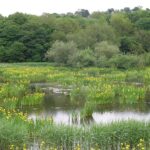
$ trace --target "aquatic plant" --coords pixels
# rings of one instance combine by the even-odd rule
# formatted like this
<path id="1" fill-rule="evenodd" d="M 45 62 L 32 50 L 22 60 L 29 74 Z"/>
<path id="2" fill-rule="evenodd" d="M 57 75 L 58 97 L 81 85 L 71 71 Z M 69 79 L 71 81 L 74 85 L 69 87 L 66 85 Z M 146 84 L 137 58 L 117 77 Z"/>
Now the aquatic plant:
<path id="1" fill-rule="evenodd" d="M 27 115 L 20 111 L 15 110 L 23 106 L 36 105 L 42 103 L 44 96 L 44 91 L 38 90 L 33 91 L 30 86 L 31 83 L 48 82 L 54 85 L 60 85 L 65 88 L 72 89 L 68 91 L 71 98 L 71 102 L 83 104 L 82 117 L 83 121 L 86 121 L 86 117 L 90 117 L 93 111 L 97 106 L 116 103 L 121 105 L 134 104 L 138 103 L 143 104 L 148 101 L 147 95 L 149 90 L 150 76 L 150 68 L 144 68 L 139 71 L 133 70 L 123 71 L 111 68 L 85 68 L 81 69 L 60 67 L 53 67 L 48 65 L 40 65 L 32 63 L 34 64 L 5 64 L 0 66 L 0 141 L 0 147 L 3 149 L 24 149 L 28 149 L 35 138 L 41 149 L 58 149 L 77 150 L 84 149 L 107 150 L 105 149 L 117 150 L 117 148 L 124 149 L 134 149 L 140 150 L 144 148 L 147 149 L 150 147 L 149 143 L 150 137 L 150 124 L 148 123 L 132 121 L 120 122 L 105 125 L 99 124 L 100 125 L 76 127 L 74 126 L 57 125 L 54 123 L 52 118 L 44 120 L 28 120 Z M 138 85 L 134 83 L 139 81 L 143 84 Z"/>

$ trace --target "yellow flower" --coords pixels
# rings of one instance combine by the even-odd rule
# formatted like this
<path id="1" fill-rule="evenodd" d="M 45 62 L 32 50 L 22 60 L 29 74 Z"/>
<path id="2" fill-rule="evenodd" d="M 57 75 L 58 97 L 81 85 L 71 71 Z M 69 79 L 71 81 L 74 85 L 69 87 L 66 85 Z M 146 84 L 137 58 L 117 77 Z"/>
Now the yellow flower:
<path id="1" fill-rule="evenodd" d="M 15 150 L 15 148 L 13 144 L 11 145 L 10 146 L 10 150 Z"/>

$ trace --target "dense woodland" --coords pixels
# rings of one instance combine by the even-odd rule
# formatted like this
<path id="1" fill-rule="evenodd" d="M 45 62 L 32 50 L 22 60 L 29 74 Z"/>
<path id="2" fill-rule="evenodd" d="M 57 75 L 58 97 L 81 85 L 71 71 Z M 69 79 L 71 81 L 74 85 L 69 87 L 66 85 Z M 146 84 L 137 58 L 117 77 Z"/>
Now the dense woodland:
<path id="1" fill-rule="evenodd" d="M 115 67 L 120 68 L 141 67 L 150 65 L 150 9 L 143 9 L 140 7 L 135 7 L 134 9 L 126 8 L 119 10 L 109 9 L 104 12 L 94 12 L 90 14 L 88 10 L 83 9 L 79 10 L 74 13 L 60 14 L 51 14 L 45 13 L 40 16 L 31 15 L 20 13 L 18 12 L 7 17 L 0 15 L 0 62 L 39 62 L 48 61 L 58 65 L 62 65 L 78 67 L 94 66 L 101 67 Z"/>

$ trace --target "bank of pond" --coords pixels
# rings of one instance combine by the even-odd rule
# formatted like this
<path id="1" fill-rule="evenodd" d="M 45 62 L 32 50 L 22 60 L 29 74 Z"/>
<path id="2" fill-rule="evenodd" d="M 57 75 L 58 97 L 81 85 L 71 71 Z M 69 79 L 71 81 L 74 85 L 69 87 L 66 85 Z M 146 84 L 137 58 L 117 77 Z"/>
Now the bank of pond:
<path id="1" fill-rule="evenodd" d="M 57 150 L 92 150 L 131 150 L 149 150 L 150 148 L 150 68 L 143 68 L 140 70 L 120 70 L 113 68 L 77 68 L 55 67 L 45 64 L 26 64 L 1 64 L 0 67 L 0 149 L 23 150 L 29 149 L 30 150 L 44 150 L 48 149 Z"/>

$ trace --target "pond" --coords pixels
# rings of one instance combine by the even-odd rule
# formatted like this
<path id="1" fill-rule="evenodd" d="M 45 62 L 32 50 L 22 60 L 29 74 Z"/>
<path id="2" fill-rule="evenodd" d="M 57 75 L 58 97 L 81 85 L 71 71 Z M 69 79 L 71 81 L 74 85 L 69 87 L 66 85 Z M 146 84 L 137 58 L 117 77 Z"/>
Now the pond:
<path id="1" fill-rule="evenodd" d="M 71 102 L 70 97 L 67 92 L 72 89 L 64 89 L 57 85 L 58 86 L 51 86 L 48 84 L 36 83 L 38 84 L 33 84 L 32 87 L 36 86 L 40 88 L 45 92 L 45 96 L 44 100 L 41 105 L 23 107 L 23 111 L 28 113 L 28 118 L 31 119 L 36 120 L 37 118 L 40 119 L 53 118 L 53 120 L 56 124 L 77 125 L 97 123 L 97 124 L 104 123 L 109 123 L 117 121 L 128 120 L 133 119 L 131 120 L 142 121 L 146 121 L 144 122 L 150 121 L 150 104 L 146 103 L 142 104 L 126 105 L 120 105 L 116 104 L 108 105 L 101 105 L 96 108 L 93 112 L 91 117 L 84 119 L 80 115 L 84 104 L 83 102 L 77 103 L 75 104 Z"/>

